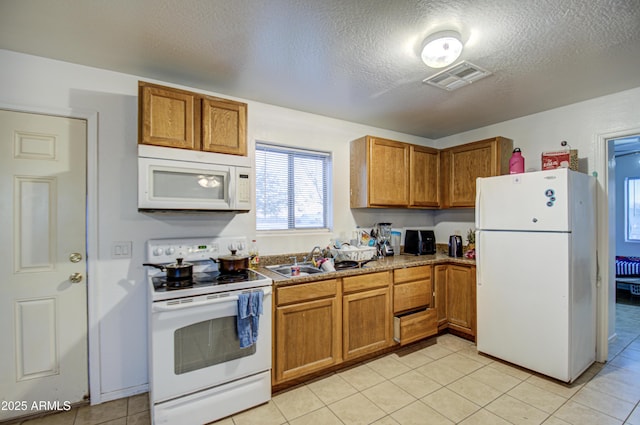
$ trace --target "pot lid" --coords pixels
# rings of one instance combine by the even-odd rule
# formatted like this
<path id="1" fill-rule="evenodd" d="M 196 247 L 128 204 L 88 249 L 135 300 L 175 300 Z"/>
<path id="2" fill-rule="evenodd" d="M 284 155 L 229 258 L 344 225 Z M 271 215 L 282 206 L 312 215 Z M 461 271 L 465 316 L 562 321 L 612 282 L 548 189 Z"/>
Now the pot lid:
<path id="1" fill-rule="evenodd" d="M 176 263 L 169 264 L 165 266 L 165 268 L 170 269 L 176 269 L 189 268 L 193 266 L 193 264 L 188 262 L 183 262 L 183 258 L 176 258 Z"/>
<path id="2" fill-rule="evenodd" d="M 219 256 L 217 260 L 232 261 L 248 259 L 250 257 L 246 255 L 239 255 L 234 253 L 230 255 Z"/>

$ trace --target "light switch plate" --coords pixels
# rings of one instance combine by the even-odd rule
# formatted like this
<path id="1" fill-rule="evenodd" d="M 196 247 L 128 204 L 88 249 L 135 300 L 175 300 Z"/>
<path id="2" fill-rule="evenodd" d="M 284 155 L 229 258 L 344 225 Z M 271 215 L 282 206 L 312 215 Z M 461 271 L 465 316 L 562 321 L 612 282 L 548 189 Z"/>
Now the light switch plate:
<path id="1" fill-rule="evenodd" d="M 111 256 L 113 258 L 121 259 L 128 258 L 132 258 L 132 241 L 117 241 L 112 243 Z"/>

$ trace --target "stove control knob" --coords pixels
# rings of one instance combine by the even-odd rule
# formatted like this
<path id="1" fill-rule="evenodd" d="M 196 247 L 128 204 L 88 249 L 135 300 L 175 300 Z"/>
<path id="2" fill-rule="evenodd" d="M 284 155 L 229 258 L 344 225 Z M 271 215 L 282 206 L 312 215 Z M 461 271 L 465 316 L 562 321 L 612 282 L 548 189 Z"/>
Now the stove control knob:
<path id="1" fill-rule="evenodd" d="M 173 255 L 175 252 L 175 248 L 173 247 L 169 247 L 168 249 L 167 247 L 166 254 L 169 255 Z"/>
<path id="2" fill-rule="evenodd" d="M 162 248 L 158 247 L 153 250 L 153 254 L 156 256 L 159 256 L 163 254 L 164 252 L 164 250 Z"/>

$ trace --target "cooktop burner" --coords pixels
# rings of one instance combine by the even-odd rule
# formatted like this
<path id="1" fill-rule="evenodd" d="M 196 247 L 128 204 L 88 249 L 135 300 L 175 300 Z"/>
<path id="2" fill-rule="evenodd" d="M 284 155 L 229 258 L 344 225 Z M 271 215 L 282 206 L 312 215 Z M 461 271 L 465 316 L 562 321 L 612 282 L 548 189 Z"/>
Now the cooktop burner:
<path id="1" fill-rule="evenodd" d="M 227 273 L 221 274 L 215 279 L 220 283 L 228 283 L 241 282 L 250 280 L 249 278 L 248 271 L 244 270 L 239 272 L 233 273 Z"/>
<path id="2" fill-rule="evenodd" d="M 193 238 L 153 239 L 147 242 L 146 250 L 147 254 L 146 259 L 148 263 L 159 264 L 173 264 L 180 258 L 193 265 L 193 272 L 190 280 L 168 280 L 165 271 L 150 267 L 146 269 L 147 286 L 151 302 L 160 302 L 178 299 L 213 295 L 218 296 L 224 296 L 239 291 L 249 290 L 272 285 L 272 280 L 256 271 L 248 269 L 241 272 L 221 273 L 215 261 L 219 256 L 227 254 L 232 247 L 246 246 L 246 237 L 199 237 Z M 245 248 L 239 248 L 241 252 Z"/>
<path id="3" fill-rule="evenodd" d="M 219 271 L 207 272 L 194 272 L 191 280 L 170 280 L 164 275 L 154 276 L 152 278 L 153 285 L 156 292 L 169 291 L 192 288 L 214 286 L 222 284 L 257 281 L 265 278 L 252 270 L 245 270 L 241 272 L 231 273 L 220 273 Z"/>

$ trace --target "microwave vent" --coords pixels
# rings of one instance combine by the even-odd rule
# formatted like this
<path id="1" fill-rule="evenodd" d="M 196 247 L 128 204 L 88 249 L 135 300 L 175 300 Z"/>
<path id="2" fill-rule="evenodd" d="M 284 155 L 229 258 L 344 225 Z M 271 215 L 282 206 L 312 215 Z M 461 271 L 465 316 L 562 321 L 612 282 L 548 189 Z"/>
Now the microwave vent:
<path id="1" fill-rule="evenodd" d="M 466 61 L 463 61 L 424 80 L 423 83 L 438 87 L 448 91 L 452 91 L 464 86 L 468 85 L 492 74 L 488 71 L 478 66 Z"/>

